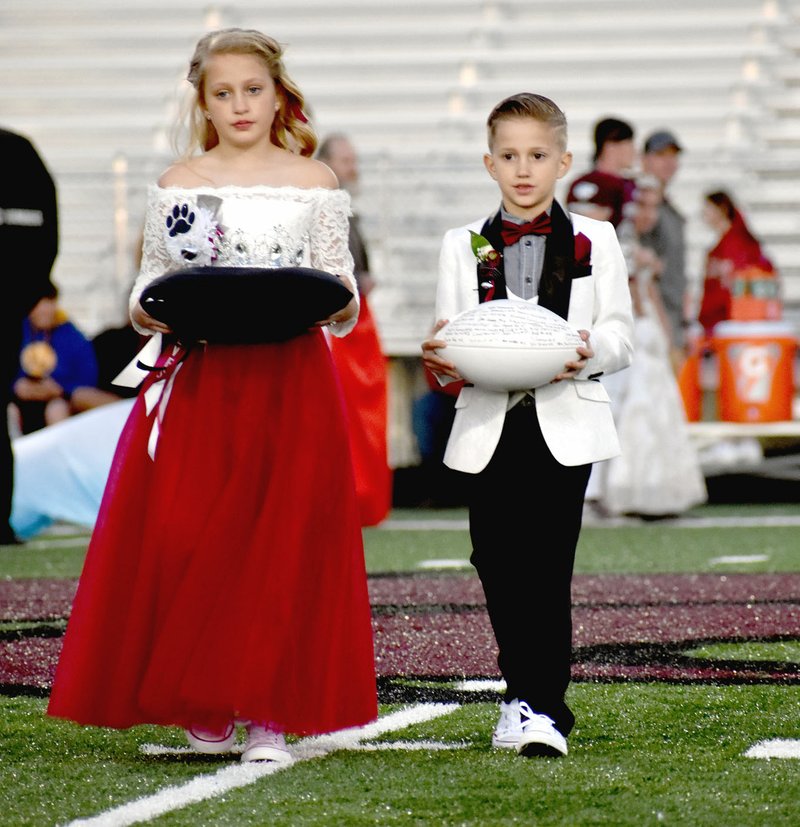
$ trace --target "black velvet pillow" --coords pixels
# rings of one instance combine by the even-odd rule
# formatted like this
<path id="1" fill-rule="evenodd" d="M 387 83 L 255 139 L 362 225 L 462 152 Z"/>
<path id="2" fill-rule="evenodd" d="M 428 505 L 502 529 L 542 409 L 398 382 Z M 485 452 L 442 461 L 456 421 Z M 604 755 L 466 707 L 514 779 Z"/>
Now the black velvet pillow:
<path id="1" fill-rule="evenodd" d="M 316 269 L 301 267 L 269 268 L 198 266 L 173 271 L 154 280 L 143 291 L 140 302 L 144 310 L 153 317 L 169 325 L 182 343 L 205 341 L 215 343 L 259 343 L 283 341 L 303 333 L 317 322 L 325 319 L 348 304 L 353 295 L 344 282 L 334 275 Z"/>

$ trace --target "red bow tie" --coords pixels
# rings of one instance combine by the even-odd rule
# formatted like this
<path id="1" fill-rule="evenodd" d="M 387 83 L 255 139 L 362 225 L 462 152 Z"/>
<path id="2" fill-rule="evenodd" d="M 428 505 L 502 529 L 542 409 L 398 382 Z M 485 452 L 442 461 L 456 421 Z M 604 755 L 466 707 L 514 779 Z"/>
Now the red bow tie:
<path id="1" fill-rule="evenodd" d="M 501 233 L 506 246 L 509 246 L 519 241 L 523 236 L 536 234 L 537 235 L 546 235 L 551 233 L 551 217 L 545 212 L 543 212 L 530 222 L 519 224 L 509 221 L 503 220 Z"/>

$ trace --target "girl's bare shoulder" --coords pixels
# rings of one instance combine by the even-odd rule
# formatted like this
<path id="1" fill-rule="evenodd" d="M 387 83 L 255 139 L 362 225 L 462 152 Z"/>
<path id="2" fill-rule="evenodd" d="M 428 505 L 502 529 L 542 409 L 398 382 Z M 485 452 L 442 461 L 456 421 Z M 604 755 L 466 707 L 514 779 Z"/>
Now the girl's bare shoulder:
<path id="1" fill-rule="evenodd" d="M 287 172 L 290 172 L 291 184 L 299 187 L 310 188 L 325 188 L 334 189 L 338 188 L 338 181 L 332 170 L 326 165 L 320 161 L 302 156 L 295 156 Z"/>
<path id="2" fill-rule="evenodd" d="M 158 180 L 159 187 L 179 187 L 192 188 L 210 184 L 210 178 L 203 173 L 202 164 L 199 164 L 197 159 L 189 159 L 191 160 L 178 162 L 170 166 L 163 172 Z"/>

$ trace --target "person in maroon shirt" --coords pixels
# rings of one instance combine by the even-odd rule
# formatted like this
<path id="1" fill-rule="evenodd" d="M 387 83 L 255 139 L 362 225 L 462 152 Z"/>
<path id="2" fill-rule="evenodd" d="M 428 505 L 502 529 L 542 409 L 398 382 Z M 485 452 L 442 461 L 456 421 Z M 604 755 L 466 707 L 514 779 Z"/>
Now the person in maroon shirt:
<path id="1" fill-rule="evenodd" d="M 626 204 L 632 201 L 635 184 L 629 174 L 635 160 L 634 129 L 628 122 L 614 118 L 606 118 L 597 122 L 594 132 L 595 150 L 592 169 L 572 182 L 567 195 L 566 201 L 570 210 L 600 220 L 610 221 L 616 229 L 624 217 Z"/>

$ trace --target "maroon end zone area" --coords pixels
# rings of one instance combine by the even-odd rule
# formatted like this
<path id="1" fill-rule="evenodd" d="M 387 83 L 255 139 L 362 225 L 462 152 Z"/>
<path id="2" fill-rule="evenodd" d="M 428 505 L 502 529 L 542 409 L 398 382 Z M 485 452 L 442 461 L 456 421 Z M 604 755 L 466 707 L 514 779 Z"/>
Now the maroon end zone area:
<path id="1" fill-rule="evenodd" d="M 576 576 L 573 589 L 574 653 L 573 678 L 580 681 L 647 681 L 741 683 L 771 682 L 800 683 L 800 665 L 793 663 L 699 659 L 685 654 L 688 649 L 711 642 L 800 640 L 800 573 L 743 575 L 622 575 Z M 481 699 L 488 693 L 460 693 L 444 685 L 452 679 L 498 679 L 495 645 L 479 582 L 473 573 L 371 576 L 369 583 L 378 674 L 382 700 L 403 700 L 412 691 L 415 697 Z M 76 584 L 74 580 L 36 579 L 0 582 L 0 692 L 7 694 L 48 694 Z M 409 689 L 409 680 L 428 681 L 428 689 Z"/>

